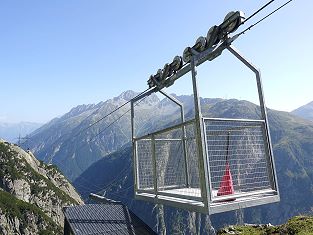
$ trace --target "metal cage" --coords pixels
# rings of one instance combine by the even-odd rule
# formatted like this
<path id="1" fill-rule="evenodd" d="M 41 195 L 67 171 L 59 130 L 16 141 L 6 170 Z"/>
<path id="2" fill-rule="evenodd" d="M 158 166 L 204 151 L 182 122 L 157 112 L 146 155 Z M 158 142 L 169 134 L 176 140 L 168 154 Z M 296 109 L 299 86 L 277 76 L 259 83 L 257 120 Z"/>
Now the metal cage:
<path id="1" fill-rule="evenodd" d="M 232 45 L 227 45 L 227 49 L 255 73 L 259 98 L 261 114 L 260 120 L 219 118 L 202 117 L 196 79 L 196 67 L 210 59 L 210 49 L 192 56 L 191 62 L 175 75 L 175 79 L 191 71 L 193 85 L 195 117 L 188 121 L 184 120 L 183 104 L 163 91 L 159 91 L 181 108 L 181 122 L 161 130 L 141 136 L 135 136 L 134 116 L 136 111 L 136 103 L 156 90 L 151 90 L 133 99 L 131 103 L 131 108 L 135 193 L 135 198 L 194 211 L 211 214 L 260 205 L 279 201 L 279 196 L 266 110 L 264 101 L 260 71 L 243 57 L 239 53 Z"/>

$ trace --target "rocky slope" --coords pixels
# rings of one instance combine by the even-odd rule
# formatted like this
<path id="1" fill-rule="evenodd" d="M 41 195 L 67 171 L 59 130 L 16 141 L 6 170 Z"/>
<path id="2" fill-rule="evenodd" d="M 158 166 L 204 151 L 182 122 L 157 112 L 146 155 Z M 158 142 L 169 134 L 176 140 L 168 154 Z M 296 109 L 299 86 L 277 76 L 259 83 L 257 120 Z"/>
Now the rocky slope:
<path id="1" fill-rule="evenodd" d="M 61 232 L 64 221 L 62 209 L 64 206 L 83 203 L 80 197 L 73 187 L 63 175 L 59 172 L 57 168 L 51 165 L 47 165 L 37 160 L 31 152 L 25 151 L 17 146 L 0 140 L 0 215 L 1 219 L 0 226 L 0 233 L 7 234 L 43 234 L 46 230 L 57 234 Z"/>
<path id="2" fill-rule="evenodd" d="M 4 191 L 0 191 L 0 234 L 8 235 L 11 234 L 62 234 L 62 227 L 54 222 L 37 207 L 18 199 L 10 194 Z"/>

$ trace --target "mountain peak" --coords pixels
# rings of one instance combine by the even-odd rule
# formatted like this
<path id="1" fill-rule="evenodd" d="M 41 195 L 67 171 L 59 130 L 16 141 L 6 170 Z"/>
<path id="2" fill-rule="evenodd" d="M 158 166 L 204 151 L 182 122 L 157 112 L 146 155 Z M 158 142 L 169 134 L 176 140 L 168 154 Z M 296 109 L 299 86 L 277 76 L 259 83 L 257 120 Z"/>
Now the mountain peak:
<path id="1" fill-rule="evenodd" d="M 296 109 L 291 112 L 295 112 L 297 110 L 305 108 L 308 109 L 312 109 L 313 111 L 313 101 L 312 101 L 308 103 L 304 105 L 303 105 Z"/>
<path id="2" fill-rule="evenodd" d="M 300 107 L 292 111 L 291 113 L 297 116 L 301 117 L 305 119 L 312 120 L 313 122 L 313 101 L 312 101 L 307 104 Z"/>
<path id="3" fill-rule="evenodd" d="M 128 101 L 132 99 L 138 95 L 140 94 L 140 92 L 136 92 L 131 90 L 128 90 L 123 92 L 118 96 L 113 98 L 113 101 L 116 102 L 123 102 Z M 142 104 L 149 105 L 155 104 L 159 102 L 160 101 L 158 97 L 155 93 L 152 94 L 144 98 L 144 100 L 141 100 Z"/>
<path id="4" fill-rule="evenodd" d="M 95 104 L 82 104 L 84 105 L 79 105 L 71 109 L 69 112 L 62 116 L 62 118 L 66 118 L 78 115 L 90 109 L 93 109 L 95 106 Z"/>
<path id="5" fill-rule="evenodd" d="M 127 101 L 130 100 L 139 94 L 139 92 L 137 92 L 130 90 L 128 90 L 123 92 L 117 97 L 114 98 L 117 99 L 123 99 Z"/>

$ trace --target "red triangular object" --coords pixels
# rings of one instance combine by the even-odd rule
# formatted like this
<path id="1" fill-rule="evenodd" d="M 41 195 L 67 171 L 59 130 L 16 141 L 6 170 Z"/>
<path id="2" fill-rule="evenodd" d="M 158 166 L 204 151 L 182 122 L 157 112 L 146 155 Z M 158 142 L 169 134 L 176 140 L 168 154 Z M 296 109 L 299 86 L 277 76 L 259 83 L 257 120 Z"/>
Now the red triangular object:
<path id="1" fill-rule="evenodd" d="M 226 162 L 226 165 L 224 174 L 221 181 L 219 189 L 217 193 L 217 196 L 220 196 L 234 194 L 234 190 L 232 177 L 230 169 L 229 164 L 230 163 Z"/>

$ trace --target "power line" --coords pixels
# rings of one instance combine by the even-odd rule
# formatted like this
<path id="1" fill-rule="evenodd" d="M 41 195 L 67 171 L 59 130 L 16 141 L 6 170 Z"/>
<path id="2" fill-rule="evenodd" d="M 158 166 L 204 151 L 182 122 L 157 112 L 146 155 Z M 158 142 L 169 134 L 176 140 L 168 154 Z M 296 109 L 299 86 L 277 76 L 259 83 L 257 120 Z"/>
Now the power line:
<path id="1" fill-rule="evenodd" d="M 88 141 L 88 142 L 92 142 L 94 139 L 100 135 L 115 123 L 118 121 L 124 116 L 128 113 L 130 113 L 128 112 L 132 109 L 130 109 L 128 110 L 121 115 L 116 119 L 106 126 L 105 128 L 98 132 L 98 134 L 93 137 L 89 140 Z"/>
<path id="2" fill-rule="evenodd" d="M 74 137 L 78 136 L 80 134 L 93 126 L 120 109 L 129 103 L 135 98 L 141 95 L 150 89 L 148 88 L 131 99 L 120 106 L 113 110 L 108 114 L 98 120 L 86 128 L 76 134 Z M 101 189 L 99 192 L 103 191 L 111 187 L 114 183 L 118 181 L 122 175 L 122 174 L 128 172 L 126 171 L 131 169 L 131 165 L 126 167 L 122 170 L 118 176 L 117 176 L 112 180 L 104 187 L 103 188 L 96 185 L 90 182 L 86 179 L 82 177 L 85 181 L 89 182 L 92 186 L 96 187 L 98 190 Z M 128 113 L 129 113 L 131 109 L 129 109 L 121 115 L 116 119 L 109 124 L 95 136 L 90 140 L 89 139 L 87 143 L 91 142 L 98 136 L 119 120 Z M 85 118 L 82 122 L 83 122 L 88 119 L 87 118 L 91 116 L 98 111 L 101 107 L 100 107 Z M 89 191 L 91 188 L 85 186 L 81 184 L 79 185 L 83 187 Z M 139 105 L 140 103 L 146 99 L 147 98 L 142 99 L 142 100 L 135 104 L 135 106 Z M 51 161 L 56 162 L 63 165 L 61 162 L 55 159 L 49 161 Z M 78 148 L 78 150 L 83 147 L 85 146 L 85 144 Z M 71 139 L 71 138 L 67 139 L 63 143 Z"/>
<path id="3" fill-rule="evenodd" d="M 131 169 L 132 165 L 128 166 L 126 166 L 119 174 L 97 193 L 102 192 L 106 190 L 112 186 L 113 184 L 119 180 L 120 180 L 120 177 L 129 170 Z M 89 139 L 87 143 L 88 143 L 92 142 L 94 139 L 102 133 L 119 120 L 128 113 L 131 109 L 129 109 L 121 115 L 116 119 L 109 124 L 95 136 L 90 140 Z M 146 97 L 144 98 L 135 104 L 136 107 L 138 105 L 146 99 Z M 84 144 L 78 148 L 78 150 L 85 146 L 87 144 Z M 143 93 L 147 91 L 147 90 L 136 96 L 137 97 Z M 129 102 L 132 100 L 128 101 Z"/>
<path id="4" fill-rule="evenodd" d="M 105 118 L 109 116 L 123 107 L 129 103 L 131 101 L 128 101 L 124 103 L 124 104 L 113 110 L 109 113 L 104 116 L 98 120 L 91 124 L 87 127 L 80 131 L 72 137 L 75 138 L 83 132 L 84 132 L 101 121 L 105 119 Z M 97 112 L 100 108 L 98 109 L 94 112 L 93 113 L 93 114 Z M 85 120 L 91 116 L 90 114 Z"/>
<path id="5" fill-rule="evenodd" d="M 101 194 L 105 191 L 109 190 L 113 187 L 115 183 L 119 182 L 124 176 L 126 174 L 129 172 L 132 166 L 133 165 L 128 166 L 127 164 L 119 173 L 119 174 L 112 179 L 104 186 L 99 186 L 87 179 L 81 176 L 80 175 L 78 179 L 81 179 L 86 180 L 84 181 L 88 183 L 88 185 L 85 185 L 85 183 L 81 182 L 78 183 L 77 180 L 75 182 L 79 187 L 84 189 L 85 190 L 90 192 L 96 190 L 97 190 L 96 194 Z M 133 185 L 132 183 L 132 185 L 117 192 L 122 192 L 126 191 L 132 187 Z M 115 193 L 109 192 L 110 194 L 114 194 Z"/>
<path id="6" fill-rule="evenodd" d="M 144 91 L 140 93 L 128 101 L 121 105 L 104 116 L 98 120 L 91 124 L 87 127 L 80 131 L 76 134 L 75 134 L 73 138 L 75 138 L 83 132 L 84 132 L 101 121 L 105 119 L 105 118 L 109 116 L 120 109 L 125 106 L 129 103 L 131 102 L 131 100 L 141 95 L 147 91 L 149 90 L 149 88 Z M 84 121 L 97 111 L 100 109 L 100 108 L 98 109 L 86 118 L 82 121 Z"/>
<path id="7" fill-rule="evenodd" d="M 77 178 L 82 179 L 87 183 L 79 182 L 78 182 L 75 180 L 75 185 L 77 185 L 82 188 L 83 188 L 88 191 L 96 190 L 95 189 L 95 187 L 98 191 L 99 190 L 103 189 L 103 186 L 96 185 L 96 184 L 85 177 L 84 177 L 81 175 Z M 60 161 L 56 159 L 53 159 L 53 162 L 57 163 L 61 166 L 62 164 L 63 168 L 67 168 L 67 166 L 63 163 Z M 74 182 L 70 182 L 71 184 L 74 183 Z M 60 170 L 61 172 L 61 169 Z"/>
<path id="8" fill-rule="evenodd" d="M 147 89 L 138 94 L 131 99 L 115 109 L 87 127 L 80 131 L 75 134 L 74 137 L 70 137 L 66 139 L 62 142 L 62 145 L 71 140 L 75 138 L 79 135 L 98 123 L 103 120 L 107 117 L 111 115 L 129 103 L 135 98 L 141 95 L 149 90 L 151 88 L 147 88 Z M 121 116 L 115 120 L 102 130 L 95 136 L 90 140 L 87 140 L 87 143 L 90 143 L 92 141 L 98 136 L 120 119 L 130 111 L 130 109 Z M 100 106 L 99 108 L 94 111 L 89 115 L 87 117 L 83 119 L 81 123 L 85 122 L 87 119 L 93 115 L 103 107 Z M 31 140 L 32 137 L 28 137 L 24 142 L 20 144 L 22 145 Z M 50 145 L 52 146 L 55 145 L 58 141 L 60 139 L 58 139 L 54 141 L 54 143 Z M 78 150 L 85 146 L 85 145 L 80 146 L 82 147 L 78 147 Z M 52 155 L 49 162 L 50 163 L 52 163 Z M 73 131 L 66 133 L 70 135 Z M 140 100 L 140 102 L 135 105 L 137 105 L 141 102 Z"/>
<path id="9" fill-rule="evenodd" d="M 102 107 L 100 104 L 100 107 L 93 111 L 93 112 L 83 119 L 81 123 L 85 122 L 87 119 L 97 113 Z M 73 136 L 76 137 L 76 136 L 77 135 Z"/>
<path id="10" fill-rule="evenodd" d="M 87 140 L 87 143 L 80 146 L 77 150 L 79 150 L 87 144 L 91 142 L 97 137 L 100 135 L 110 127 L 118 121 L 124 116 L 132 110 L 130 109 L 129 109 L 113 121 L 110 123 L 103 129 L 97 134 L 89 140 Z M 135 104 L 135 106 L 137 106 L 146 99 L 146 97 L 144 98 Z M 148 90 L 150 89 L 148 89 L 139 94 L 135 97 L 133 99 L 137 97 L 142 94 Z M 124 106 L 127 103 L 131 102 L 132 99 L 123 104 Z M 119 108 L 116 108 L 118 109 L 115 109 L 116 112 Z"/>
<path id="11" fill-rule="evenodd" d="M 150 89 L 151 88 L 147 88 L 147 89 L 138 94 L 131 99 L 115 109 L 98 120 L 91 124 L 87 127 L 82 130 L 78 131 L 72 138 L 71 136 L 63 141 L 62 144 L 66 143 L 67 142 L 72 139 L 76 138 L 76 137 L 90 128 L 106 118 L 126 105 L 131 102 L 131 100 L 141 95 Z M 98 108 L 82 120 L 81 123 L 85 122 L 87 119 L 99 111 L 102 107 L 101 106 Z M 29 141 L 32 142 L 32 140 L 30 139 L 34 138 L 31 136 L 22 143 L 20 144 L 22 145 Z M 51 145 L 52 146 L 58 142 L 58 139 Z M 73 133 L 73 129 L 72 131 L 66 134 L 69 134 Z"/>
<path id="12" fill-rule="evenodd" d="M 86 144 L 82 144 L 79 148 L 78 146 L 78 150 L 77 148 L 76 151 L 79 150 L 91 142 L 95 140 L 95 138 L 102 134 L 105 131 L 115 123 L 118 121 L 130 111 L 130 109 L 128 110 L 121 115 L 116 119 L 110 123 L 103 129 L 100 131 L 94 136 L 89 140 L 88 139 Z"/>
<path id="13" fill-rule="evenodd" d="M 122 179 L 120 178 L 124 175 L 123 174 L 130 170 L 132 166 L 130 165 L 131 166 L 127 166 L 113 179 L 104 187 L 100 187 L 92 183 L 88 180 L 87 179 L 80 176 L 80 177 L 99 190 L 98 193 L 106 190 L 112 187 L 114 183 L 115 183 Z M 126 102 L 122 105 L 112 111 L 111 112 L 95 122 L 88 127 L 76 134 L 74 137 L 77 136 L 99 122 L 120 109 L 130 102 L 134 98 L 139 96 L 149 90 L 149 88 L 148 88 L 130 100 Z M 91 142 L 98 136 L 119 120 L 128 113 L 132 109 L 129 109 L 121 115 L 116 119 L 109 124 L 95 136 L 90 140 L 87 142 L 89 143 Z M 90 186 L 86 186 L 83 184 L 81 184 L 79 182 L 79 186 L 84 188 L 90 191 Z M 146 99 L 146 97 L 134 105 L 136 106 L 140 104 L 140 103 Z M 62 163 L 54 159 L 53 161 L 58 163 L 60 164 Z M 85 144 L 78 148 L 78 150 L 83 147 L 85 146 Z M 89 114 L 87 118 L 91 116 Z M 98 107 L 98 109 L 96 111 L 100 109 Z M 83 121 L 86 120 L 85 118 Z"/>
<path id="14" fill-rule="evenodd" d="M 285 3 L 270 13 L 255 23 L 251 25 L 247 28 L 241 32 L 236 35 L 236 37 L 238 37 L 243 34 L 247 31 L 249 30 L 264 20 L 273 14 L 278 11 L 282 8 L 286 6 L 288 4 L 294 0 L 289 0 L 289 1 Z M 250 16 L 248 19 L 251 18 Z"/>
<path id="15" fill-rule="evenodd" d="M 122 170 L 121 170 L 119 174 L 113 179 L 104 186 L 103 185 L 102 189 L 97 192 L 97 194 L 102 193 L 105 191 L 109 190 L 110 189 L 114 186 L 115 183 L 119 182 L 122 178 L 123 176 L 124 178 L 124 174 L 127 174 L 129 170 L 130 171 L 132 166 L 127 166 Z M 126 190 L 124 189 L 122 190 L 120 191 L 122 191 Z"/>
<path id="16" fill-rule="evenodd" d="M 266 4 L 256 11 L 246 19 L 244 20 L 242 24 L 243 24 L 252 18 L 256 15 L 261 11 L 267 7 L 268 6 L 276 0 L 272 0 Z"/>

